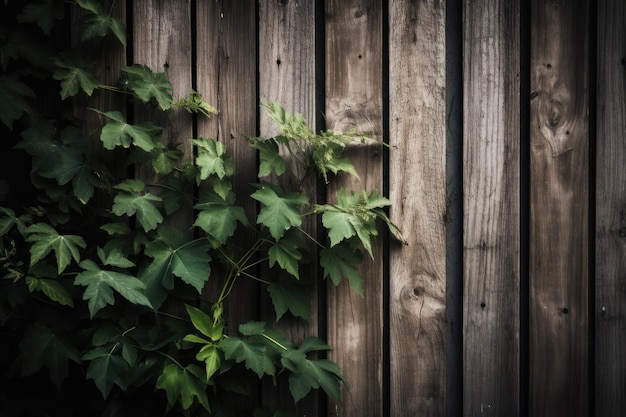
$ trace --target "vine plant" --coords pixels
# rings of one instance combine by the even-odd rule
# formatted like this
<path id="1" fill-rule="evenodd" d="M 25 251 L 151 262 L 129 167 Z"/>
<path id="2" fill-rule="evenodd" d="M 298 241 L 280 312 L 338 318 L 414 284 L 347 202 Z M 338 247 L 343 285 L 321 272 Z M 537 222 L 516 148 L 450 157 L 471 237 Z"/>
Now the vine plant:
<path id="1" fill-rule="evenodd" d="M 380 223 L 401 240 L 400 232 L 384 213 L 391 202 L 377 192 L 339 190 L 334 204 L 313 204 L 297 185 L 303 182 L 290 168 L 289 159 L 302 166 L 304 175 L 314 171 L 328 183 L 338 173 L 358 175 L 343 150 L 359 136 L 329 131 L 313 132 L 300 115 L 289 114 L 277 103 L 263 103 L 263 108 L 280 129 L 280 136 L 244 138 L 259 154 L 259 181 L 250 195 L 236 197 L 231 180 L 236 167 L 224 144 L 209 138 L 193 138 L 194 157 L 184 162 L 181 151 L 162 142 L 164 128 L 148 121 L 125 119 L 123 108 L 89 108 L 103 120 L 99 129 L 88 131 L 84 122 L 68 115 L 72 99 L 100 94 L 124 94 L 131 104 L 169 113 L 175 106 L 208 117 L 218 112 L 193 90 L 187 98 L 175 103 L 167 76 L 138 63 L 124 68 L 117 85 L 105 85 L 97 79 L 87 56 L 74 54 L 85 43 L 112 36 L 125 45 L 125 24 L 111 17 L 97 0 L 43 0 L 27 2 L 5 0 L 0 7 L 0 121 L 4 126 L 4 137 L 16 139 L 15 147 L 2 146 L 18 162 L 22 152 L 30 163 L 28 182 L 33 192 L 18 202 L 1 190 L 4 206 L 0 208 L 0 331 L 2 335 L 0 415 L 59 415 L 230 415 L 234 408 L 223 403 L 224 392 L 244 393 L 241 371 L 251 379 L 285 377 L 295 403 L 319 387 L 331 398 L 338 399 L 343 378 L 337 365 L 319 355 L 331 347 L 314 336 L 296 345 L 268 323 L 253 320 L 234 329 L 226 323 L 227 297 L 242 279 L 262 282 L 273 304 L 277 321 L 287 314 L 308 320 L 308 293 L 297 285 L 302 265 L 311 257 L 310 244 L 324 275 L 337 285 L 345 278 L 356 292 L 363 292 L 358 267 L 366 254 L 372 255 L 372 242 Z M 121 151 L 132 173 L 137 164 L 154 170 L 155 182 L 148 184 L 132 176 L 117 178 L 96 154 Z M 62 41 L 68 15 L 81 12 L 81 38 L 71 46 Z M 183 201 L 193 201 L 194 221 L 183 229 L 170 226 L 167 219 L 186 207 Z M 304 218 L 320 215 L 328 242 L 318 241 L 302 228 Z M 261 205 L 256 218 L 250 219 L 237 203 L 250 198 Z M 246 229 L 256 237 L 250 242 L 239 237 L 238 229 Z M 178 315 L 167 306 L 173 302 L 183 306 Z M 254 415 L 287 415 L 259 409 Z M 273 181 L 282 176 L 293 176 L 296 181 Z M 207 291 L 207 283 L 215 282 L 216 291 Z M 41 99 L 59 103 L 41 107 Z"/>

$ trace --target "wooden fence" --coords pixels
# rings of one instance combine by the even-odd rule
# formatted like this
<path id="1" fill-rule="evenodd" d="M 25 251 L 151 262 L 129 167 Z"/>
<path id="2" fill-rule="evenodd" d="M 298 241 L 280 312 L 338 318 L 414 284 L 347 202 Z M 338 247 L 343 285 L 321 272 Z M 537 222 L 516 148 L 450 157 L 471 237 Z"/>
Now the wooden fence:
<path id="1" fill-rule="evenodd" d="M 168 121 L 167 138 L 173 142 L 193 136 L 217 138 L 228 146 L 238 165 L 236 188 L 256 181 L 256 155 L 240 138 L 244 135 L 274 135 L 272 124 L 259 109 L 260 100 L 277 101 L 289 111 L 300 113 L 316 127 L 369 132 L 392 145 L 385 152 L 367 145 L 351 148 L 361 179 L 358 187 L 383 190 L 393 202 L 390 217 L 404 232 L 409 243 L 406 247 L 387 240 L 374 248 L 375 261 L 364 265 L 365 287 L 362 299 L 347 288 L 320 282 L 312 304 L 314 319 L 309 323 L 292 321 L 283 328 L 296 338 L 318 333 L 334 347 L 329 357 L 338 363 L 351 386 L 341 405 L 313 395 L 298 406 L 299 415 L 364 417 L 391 416 L 605 417 L 626 415 L 626 282 L 626 3 L 622 0 L 464 0 L 137 0 L 112 2 L 116 16 L 126 20 L 133 41 L 107 58 L 106 70 L 115 75 L 123 64 L 141 63 L 168 74 L 179 97 L 195 87 L 221 114 L 208 121 L 197 121 L 185 113 L 174 113 Z M 271 307 L 256 302 L 254 287 L 240 291 L 230 322 L 266 316 Z M 267 406 L 289 403 L 286 392 L 263 386 L 259 396 Z M 325 191 L 311 183 L 312 196 Z"/>

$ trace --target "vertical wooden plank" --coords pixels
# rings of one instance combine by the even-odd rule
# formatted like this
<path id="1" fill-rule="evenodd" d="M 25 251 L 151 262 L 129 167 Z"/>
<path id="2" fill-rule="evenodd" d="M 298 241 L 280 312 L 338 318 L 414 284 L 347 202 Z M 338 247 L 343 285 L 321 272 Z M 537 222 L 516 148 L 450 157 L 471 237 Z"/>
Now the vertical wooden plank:
<path id="1" fill-rule="evenodd" d="M 251 0 L 239 0 L 235 1 L 197 1 L 197 83 L 199 92 L 204 95 L 207 101 L 218 109 L 219 114 L 211 119 L 198 121 L 198 136 L 212 138 L 223 142 L 234 159 L 236 170 L 233 180 L 233 188 L 238 195 L 237 204 L 245 208 L 249 219 L 254 222 L 256 214 L 256 205 L 252 202 L 246 202 L 252 190 L 249 184 L 257 181 L 256 172 L 257 168 L 255 151 L 243 140 L 243 136 L 254 136 L 257 130 L 256 53 L 256 17 L 255 2 Z M 228 320 L 231 326 L 231 331 L 235 331 L 238 324 L 256 318 L 256 285 L 252 282 L 240 281 L 230 299 L 236 300 L 229 312 Z M 254 238 L 253 231 L 242 231 L 240 242 L 251 242 Z"/>
<path id="2" fill-rule="evenodd" d="M 301 113 L 311 128 L 315 130 L 315 95 L 315 59 L 315 1 L 265 1 L 259 3 L 259 88 L 260 100 L 271 103 L 278 101 L 289 113 Z M 310 305 L 311 317 L 309 322 L 286 315 L 280 321 L 277 325 L 293 343 L 300 343 L 306 336 L 318 336 L 317 306 L 318 302 L 316 287 L 317 273 L 317 253 L 315 245 L 311 244 L 309 248 L 313 262 L 300 269 L 300 282 L 310 288 L 311 300 Z M 289 391 L 286 379 L 278 379 L 278 390 L 267 384 L 263 387 L 263 405 L 271 409 L 293 409 L 293 400 Z M 318 399 L 317 392 L 313 392 L 298 403 L 297 415 L 316 416 Z M 273 122 L 262 108 L 260 118 L 260 136 L 271 137 L 280 133 Z M 309 175 L 301 186 L 303 192 L 310 200 L 313 205 L 316 201 L 316 175 Z M 263 307 L 263 319 L 270 323 L 275 320 L 274 308 L 269 299 L 263 298 L 268 301 Z M 302 226 L 312 237 L 317 235 L 315 218 L 309 217 Z M 300 178 L 306 176 L 303 167 L 294 160 L 287 160 L 291 168 Z M 285 187 L 296 187 L 301 184 L 293 184 L 293 178 L 284 177 L 271 179 Z"/>
<path id="3" fill-rule="evenodd" d="M 191 43 L 191 26 L 190 3 L 184 0 L 138 0 L 133 3 L 133 63 L 149 66 L 154 72 L 165 72 L 172 85 L 174 102 L 187 96 L 192 86 Z M 175 144 L 184 154 L 183 160 L 189 160 L 192 156 L 192 121 L 190 114 L 186 110 L 174 107 L 166 114 L 156 114 L 138 106 L 135 113 L 136 123 L 148 120 L 165 127 L 163 140 L 164 144 Z M 179 211 L 174 218 L 168 219 L 169 225 L 178 227 L 186 231 L 193 222 L 190 204 L 188 209 Z M 151 165 L 141 168 L 137 175 L 139 179 L 148 184 L 155 178 Z"/>
<path id="4" fill-rule="evenodd" d="M 626 358 L 623 352 L 626 341 L 626 246 L 623 241 L 626 234 L 626 129 L 626 86 L 624 74 L 626 63 L 626 3 L 620 1 L 602 0 L 598 2 L 597 75 L 597 122 L 596 215 L 596 289 L 595 316 L 596 320 L 595 349 L 596 360 L 595 367 L 595 416 L 622 417 L 626 408 Z"/>
<path id="5" fill-rule="evenodd" d="M 399 226 L 408 242 L 408 246 L 390 247 L 390 416 L 445 416 L 445 366 L 446 294 L 446 241 L 445 237 L 446 185 L 445 20 L 446 13 L 445 3 L 437 1 L 413 2 L 394 0 L 389 4 L 390 52 L 390 150 L 389 175 L 391 207 L 391 220 Z"/>
<path id="6" fill-rule="evenodd" d="M 328 0 L 326 4 L 326 111 L 328 128 L 340 131 L 354 129 L 358 132 L 371 132 L 376 140 L 382 137 L 382 0 Z M 383 415 L 382 354 L 383 319 L 382 280 L 382 245 L 377 245 L 373 248 L 374 262 L 368 259 L 360 270 L 364 279 L 364 297 L 360 297 L 346 285 L 335 287 L 330 283 L 328 293 L 328 342 L 334 349 L 328 356 L 338 364 L 351 386 L 350 392 L 342 391 L 343 404 L 329 403 L 330 416 L 345 416 L 362 417 Z M 348 189 L 382 189 L 382 151 L 379 144 L 355 146 L 349 152 L 361 180 L 341 177 L 341 183 L 331 185 L 329 192 L 331 197 L 341 185 Z"/>
<path id="7" fill-rule="evenodd" d="M 256 206 L 249 197 L 252 190 L 249 184 L 257 182 L 257 168 L 256 153 L 242 137 L 255 136 L 257 132 L 257 73 L 256 2 L 252 0 L 203 0 L 196 2 L 197 8 L 196 54 L 197 64 L 197 89 L 209 103 L 217 108 L 219 114 L 210 119 L 198 119 L 198 137 L 217 139 L 226 145 L 229 153 L 233 157 L 236 171 L 233 177 L 233 186 L 237 196 L 236 204 L 243 206 L 249 220 L 254 224 L 256 216 Z M 257 304 L 258 287 L 254 281 L 241 276 L 226 302 L 226 324 L 228 334 L 236 334 L 238 325 L 257 318 Z M 258 401 L 256 386 L 250 386 L 252 399 L 230 398 L 238 415 L 251 415 Z M 243 247 L 248 242 L 253 242 L 255 238 L 253 230 L 248 228 L 237 231 L 236 239 Z M 219 276 L 213 276 L 209 285 L 221 285 Z M 215 295 L 207 301 L 214 303 Z"/>
<path id="8" fill-rule="evenodd" d="M 588 66 L 589 0 L 576 0 L 565 2 L 534 0 L 531 4 L 531 64 L 530 247 L 530 294 L 529 320 L 530 330 L 530 366 L 529 413 L 533 416 L 588 416 L 588 202 L 589 188 L 588 89 Z"/>
<path id="9" fill-rule="evenodd" d="M 464 416 L 519 416 L 519 373 L 520 206 L 520 5 L 519 1 L 499 0 L 466 1 L 464 3 L 464 129 L 463 152 L 464 198 L 464 380 Z"/>

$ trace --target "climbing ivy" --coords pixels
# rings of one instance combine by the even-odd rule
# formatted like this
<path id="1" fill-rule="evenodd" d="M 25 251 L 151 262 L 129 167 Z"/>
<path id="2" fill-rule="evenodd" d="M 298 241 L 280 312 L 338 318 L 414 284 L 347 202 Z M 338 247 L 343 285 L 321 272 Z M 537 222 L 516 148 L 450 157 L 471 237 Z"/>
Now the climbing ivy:
<path id="1" fill-rule="evenodd" d="M 238 167 L 223 143 L 210 138 L 180 138 L 193 146 L 193 158 L 183 159 L 183 151 L 163 142 L 164 127 L 150 121 L 125 116 L 128 105 L 166 113 L 180 108 L 204 118 L 218 113 L 196 90 L 175 103 L 168 76 L 139 63 L 123 68 L 116 85 L 101 83 L 84 46 L 110 37 L 125 46 L 127 29 L 95 0 L 42 0 L 27 2 L 4 0 L 0 6 L 0 121 L 3 131 L 5 166 L 0 183 L 0 332 L 2 336 L 0 414 L 5 417 L 28 415 L 67 416 L 230 415 L 235 406 L 224 399 L 224 393 L 245 394 L 249 381 L 286 379 L 295 404 L 317 388 L 339 401 L 341 384 L 347 384 L 336 364 L 323 357 L 331 347 L 315 336 L 295 344 L 269 323 L 255 321 L 238 324 L 227 323 L 227 309 L 237 305 L 227 302 L 233 288 L 246 279 L 260 282 L 274 307 L 277 321 L 287 315 L 309 320 L 308 291 L 299 278 L 306 262 L 319 262 L 323 276 L 337 285 L 345 279 L 358 294 L 364 290 L 358 267 L 366 254 L 372 256 L 372 244 L 382 223 L 398 240 L 403 238 L 384 212 L 390 202 L 376 191 L 339 190 L 334 204 L 314 204 L 299 186 L 312 171 L 327 183 L 340 173 L 357 176 L 355 168 L 342 151 L 361 136 L 330 131 L 313 132 L 301 116 L 288 113 L 277 103 L 261 104 L 281 132 L 274 137 L 240 137 L 259 153 L 258 181 L 250 195 L 242 195 L 231 183 Z M 119 108 L 93 108 L 86 104 L 95 92 L 126 97 Z M 320 216 L 328 239 L 319 239 L 302 229 L 306 217 Z M 65 42 L 69 15 L 79 16 L 79 41 Z M 183 210 L 193 210 L 193 220 L 183 228 L 167 221 Z M 248 199 L 261 207 L 252 219 L 240 204 Z M 105 163 L 110 160 L 127 162 L 122 177 Z M 287 416 L 286 411 L 258 409 L 254 415 Z M 85 121 L 85 113 L 97 116 L 101 124 L 95 128 Z M 151 169 L 150 182 L 131 173 Z M 99 157 L 107 152 L 115 153 L 115 159 Z M 240 239 L 241 229 L 254 239 Z M 295 172 L 290 168 L 295 161 L 302 168 Z"/>

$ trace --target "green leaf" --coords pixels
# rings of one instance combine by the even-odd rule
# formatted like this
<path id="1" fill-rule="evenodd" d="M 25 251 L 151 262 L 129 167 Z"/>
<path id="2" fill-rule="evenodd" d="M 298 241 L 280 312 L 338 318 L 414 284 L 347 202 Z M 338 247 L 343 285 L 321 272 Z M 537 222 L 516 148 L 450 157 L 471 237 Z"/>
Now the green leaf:
<path id="1" fill-rule="evenodd" d="M 330 248 L 325 248 L 320 251 L 320 264 L 324 270 L 324 278 L 330 277 L 335 286 L 338 286 L 344 276 L 347 279 L 350 285 L 358 294 L 363 295 L 363 291 L 362 278 L 356 266 L 362 262 L 363 258 L 362 253 L 358 250 L 351 249 L 348 244 L 340 244 Z"/>
<path id="2" fill-rule="evenodd" d="M 299 233 L 295 229 L 290 229 L 282 238 L 268 249 L 269 261 L 270 267 L 273 267 L 277 262 L 283 270 L 288 272 L 295 277 L 299 279 L 299 261 L 301 260 L 302 256 L 299 250 L 302 244 Z"/>
<path id="3" fill-rule="evenodd" d="M 26 229 L 28 225 L 32 223 L 32 217 L 28 214 L 17 216 L 13 210 L 8 208 L 0 207 L 0 215 L 2 215 L 0 218 L 0 237 L 6 235 L 15 225 L 22 236 L 26 236 Z"/>
<path id="4" fill-rule="evenodd" d="M 35 97 L 34 91 L 27 85 L 18 80 L 16 76 L 0 76 L 0 121 L 11 130 L 14 121 L 19 119 L 24 114 L 32 113 L 32 108 L 26 99 Z"/>
<path id="5" fill-rule="evenodd" d="M 191 364 L 183 368 L 175 364 L 170 364 L 164 368 L 156 383 L 156 388 L 165 390 L 169 406 L 172 406 L 179 402 L 183 409 L 187 410 L 195 403 L 194 399 L 208 411 L 210 411 L 208 400 L 206 392 L 207 387 L 206 383 L 207 379 L 202 369 L 196 365 Z"/>
<path id="6" fill-rule="evenodd" d="M 112 266 L 122 268 L 130 268 L 135 266 L 135 264 L 127 258 L 126 258 L 120 249 L 116 247 L 109 250 L 107 254 L 102 248 L 97 248 L 98 255 L 103 265 L 108 266 Z"/>
<path id="7" fill-rule="evenodd" d="M 282 356 L 281 363 L 292 372 L 289 377 L 289 389 L 295 401 L 298 402 L 308 394 L 311 389 L 317 389 L 321 387 L 328 396 L 334 400 L 339 400 L 340 394 L 340 383 L 345 382 L 336 363 L 325 359 L 319 359 L 311 360 L 306 357 L 306 353 L 317 350 L 325 350 L 329 347 L 316 338 L 307 338 L 298 349 L 285 351 Z"/>
<path id="8" fill-rule="evenodd" d="M 125 376 L 129 369 L 129 365 L 125 359 L 120 356 L 112 354 L 112 350 L 107 350 L 101 347 L 96 347 L 82 356 L 82 360 L 90 361 L 86 373 L 87 379 L 92 379 L 101 393 L 104 399 L 108 397 L 113 386 L 118 385 L 122 390 L 126 390 Z"/>
<path id="9" fill-rule="evenodd" d="M 123 46 L 126 46 L 126 31 L 124 23 L 110 16 L 99 14 L 92 14 L 85 17 L 84 22 L 84 26 L 81 38 L 83 41 L 91 39 L 95 37 L 105 37 L 110 32 L 114 34 Z"/>
<path id="10" fill-rule="evenodd" d="M 176 103 L 177 106 L 182 107 L 191 113 L 200 113 L 208 117 L 215 114 L 218 114 L 218 111 L 212 106 L 204 101 L 201 94 L 192 89 L 189 94 L 189 96 L 183 99 Z"/>
<path id="11" fill-rule="evenodd" d="M 257 218 L 257 223 L 265 225 L 269 230 L 273 238 L 278 241 L 291 227 L 299 227 L 302 222 L 302 216 L 300 209 L 302 206 L 308 204 L 308 199 L 301 194 L 293 192 L 287 194 L 277 186 L 267 183 L 261 183 L 254 186 L 259 189 L 250 196 L 264 204 Z"/>
<path id="12" fill-rule="evenodd" d="M 156 155 L 153 156 L 152 165 L 156 173 L 161 175 L 165 175 L 169 174 L 176 169 L 178 163 L 184 155 L 183 152 L 177 149 L 161 149 L 156 151 Z"/>
<path id="13" fill-rule="evenodd" d="M 130 216 L 135 216 L 143 228 L 145 232 L 155 229 L 163 220 L 163 216 L 157 208 L 152 202 L 157 201 L 163 201 L 160 197 L 147 193 L 143 193 L 144 189 L 144 184 L 140 181 L 127 179 L 114 188 L 121 190 L 115 195 L 112 211 L 117 216 L 125 215 Z"/>
<path id="14" fill-rule="evenodd" d="M 20 343 L 21 371 L 22 376 L 33 375 L 44 367 L 48 368 L 50 379 L 60 391 L 64 379 L 67 377 L 69 360 L 80 364 L 80 356 L 78 351 L 73 344 L 43 324 L 36 323 L 26 330 Z"/>
<path id="15" fill-rule="evenodd" d="M 140 280 L 130 275 L 118 272 L 100 269 L 92 260 L 85 260 L 79 264 L 85 270 L 78 274 L 74 281 L 76 285 L 87 286 L 83 295 L 83 300 L 87 300 L 91 318 L 93 318 L 98 311 L 108 305 L 113 305 L 115 302 L 113 291 L 114 290 L 133 304 L 146 306 L 152 308 L 152 306 L 150 302 L 143 293 L 145 286 Z"/>
<path id="16" fill-rule="evenodd" d="M 227 176 L 233 175 L 234 171 L 234 165 L 232 159 L 228 153 L 225 145 L 212 139 L 199 138 L 192 141 L 197 149 L 196 165 L 200 168 L 200 180 L 204 180 L 212 175 L 216 175 L 221 179 Z"/>
<path id="17" fill-rule="evenodd" d="M 318 172 L 322 174 L 324 179 L 328 184 L 328 173 L 338 174 L 341 171 L 348 173 L 354 177 L 359 178 L 357 173 L 353 165 L 348 158 L 343 156 L 343 152 L 346 146 L 356 140 L 354 136 L 328 130 L 317 135 L 311 140 L 313 149 L 311 156 Z"/>
<path id="18" fill-rule="evenodd" d="M 55 62 L 57 68 L 53 75 L 54 80 L 61 81 L 61 90 L 60 94 L 62 99 L 63 100 L 76 95 L 81 91 L 85 92 L 88 96 L 92 95 L 94 90 L 98 88 L 99 84 L 98 80 L 86 69 L 86 65 L 82 63 L 65 62 L 58 58 Z"/>
<path id="19" fill-rule="evenodd" d="M 210 344 L 205 344 L 199 351 L 196 356 L 196 359 L 200 361 L 205 362 L 206 381 L 209 381 L 212 376 L 220 369 L 221 363 L 221 358 L 220 351 L 216 345 Z"/>
<path id="20" fill-rule="evenodd" d="M 126 74 L 126 78 L 123 82 L 124 87 L 131 91 L 142 101 L 146 103 L 153 99 L 158 103 L 159 107 L 163 110 L 169 110 L 172 104 L 173 99 L 170 93 L 172 86 L 164 73 L 155 73 L 147 66 L 140 64 L 135 64 L 123 69 Z"/>
<path id="21" fill-rule="evenodd" d="M 36 23 L 42 30 L 44 34 L 49 35 L 57 20 L 61 20 L 64 16 L 63 6 L 62 3 L 54 0 L 40 0 L 28 2 L 22 11 L 17 17 L 17 21 L 21 23 Z"/>
<path id="22" fill-rule="evenodd" d="M 100 2 L 96 0 L 75 0 L 76 4 L 77 4 L 83 9 L 91 12 L 98 15 L 102 14 L 102 8 Z"/>
<path id="23" fill-rule="evenodd" d="M 251 146 L 259 151 L 259 158 L 260 162 L 258 174 L 259 177 L 264 177 L 270 175 L 273 171 L 278 177 L 286 171 L 287 165 L 280 155 L 278 144 L 275 139 L 269 139 L 255 138 L 250 140 Z"/>
<path id="24" fill-rule="evenodd" d="M 157 238 L 146 246 L 145 253 L 154 259 L 153 263 L 161 278 L 162 285 L 167 289 L 173 289 L 173 276 L 179 277 L 185 282 L 194 287 L 200 294 L 211 273 L 211 258 L 209 254 L 210 246 L 206 240 L 191 240 L 182 233 L 172 229 L 160 229 Z M 161 268 L 156 268 L 157 264 Z"/>
<path id="25" fill-rule="evenodd" d="M 242 207 L 235 206 L 230 204 L 215 193 L 205 193 L 202 198 L 202 201 L 193 207 L 199 211 L 193 226 L 200 227 L 207 235 L 214 247 L 222 246 L 235 232 L 237 227 L 237 221 L 246 226 L 247 218 L 245 212 Z"/>
<path id="26" fill-rule="evenodd" d="M 186 310 L 195 328 L 202 334 L 210 338 L 213 342 L 220 340 L 223 335 L 223 325 L 214 323 L 213 319 L 201 310 L 195 307 L 185 304 Z"/>
<path id="27" fill-rule="evenodd" d="M 238 363 L 244 362 L 247 369 L 253 371 L 260 378 L 265 374 L 275 376 L 276 369 L 274 364 L 267 354 L 267 348 L 264 344 L 237 337 L 230 337 L 223 340 L 220 345 L 223 350 L 227 360 L 234 360 Z"/>
<path id="28" fill-rule="evenodd" d="M 34 156 L 33 165 L 33 171 L 42 177 L 56 180 L 59 185 L 64 185 L 71 182 L 74 195 L 84 204 L 93 196 L 95 186 L 99 185 L 99 181 L 91 164 L 86 161 L 85 156 L 87 149 L 88 139 L 83 136 L 79 129 L 72 127 L 68 127 L 59 132 L 63 143 L 59 144 L 38 138 L 27 138 L 21 146 Z"/>
<path id="29" fill-rule="evenodd" d="M 36 277 L 32 276 L 26 276 L 26 283 L 31 293 L 35 291 L 41 291 L 51 300 L 65 306 L 74 307 L 73 301 L 67 290 L 56 280 Z"/>
<path id="30" fill-rule="evenodd" d="M 30 249 L 31 256 L 30 265 L 32 266 L 49 254 L 54 251 L 58 267 L 58 273 L 61 274 L 70 263 L 73 258 L 77 264 L 80 260 L 80 255 L 79 248 L 86 248 L 86 243 L 82 237 L 75 235 L 60 235 L 56 230 L 46 223 L 38 223 L 28 227 L 26 231 L 28 235 L 27 242 L 34 242 Z"/>
<path id="31" fill-rule="evenodd" d="M 105 149 L 112 150 L 119 146 L 129 148 L 131 144 L 147 152 L 150 152 L 157 148 L 162 148 L 160 141 L 164 129 L 149 122 L 145 122 L 138 125 L 134 125 L 128 124 L 122 114 L 118 111 L 102 112 L 95 110 L 97 112 L 113 120 L 105 125 L 101 132 L 100 138 L 104 145 Z"/>
<path id="32" fill-rule="evenodd" d="M 337 205 L 317 205 L 315 211 L 322 212 L 322 223 L 329 231 L 328 235 L 332 246 L 355 236 L 359 238 L 364 247 L 372 257 L 371 236 L 377 236 L 376 224 L 377 214 L 374 209 L 384 203 L 376 191 L 368 196 L 366 192 L 356 193 L 352 191 L 348 194 L 344 189 L 340 189 L 337 195 Z M 372 202 L 369 201 L 371 196 Z"/>
<path id="33" fill-rule="evenodd" d="M 300 284 L 287 279 L 279 279 L 278 281 L 270 284 L 267 288 L 272 300 L 274 306 L 277 322 L 289 310 L 294 317 L 299 317 L 307 321 L 310 319 L 310 289 Z"/>

